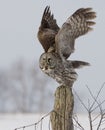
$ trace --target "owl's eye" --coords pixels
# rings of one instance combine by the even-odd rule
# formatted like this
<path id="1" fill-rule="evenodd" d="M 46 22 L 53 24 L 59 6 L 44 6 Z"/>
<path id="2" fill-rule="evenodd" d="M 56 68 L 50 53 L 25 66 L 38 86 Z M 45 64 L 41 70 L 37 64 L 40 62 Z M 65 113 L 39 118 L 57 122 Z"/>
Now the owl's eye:
<path id="1" fill-rule="evenodd" d="M 51 61 L 51 58 L 48 58 L 48 63 L 52 62 Z"/>

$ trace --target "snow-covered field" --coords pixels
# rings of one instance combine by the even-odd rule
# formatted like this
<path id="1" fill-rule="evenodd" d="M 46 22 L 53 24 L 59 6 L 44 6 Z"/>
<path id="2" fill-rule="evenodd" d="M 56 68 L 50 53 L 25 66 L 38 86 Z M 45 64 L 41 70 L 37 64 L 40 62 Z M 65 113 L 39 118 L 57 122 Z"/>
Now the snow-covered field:
<path id="1" fill-rule="evenodd" d="M 0 114 L 0 130 L 13 130 L 19 127 L 24 126 L 30 125 L 35 123 L 39 121 L 44 115 L 45 114 L 36 114 L 32 113 L 34 114 Z M 42 125 L 44 126 L 42 127 L 47 127 L 47 124 L 49 124 L 49 117 L 46 117 L 43 121 Z M 35 126 L 30 126 L 32 127 L 28 127 L 24 130 L 35 130 Z M 42 123 L 38 123 L 37 128 L 38 129 L 40 128 L 41 124 Z M 20 130 L 22 130 L 21 128 Z"/>
<path id="2" fill-rule="evenodd" d="M 33 124 L 39 121 L 45 114 L 36 114 L 32 113 L 34 114 L 0 114 L 0 130 L 15 130 L 13 129 L 18 128 L 22 126 L 25 126 Z M 43 121 L 38 123 L 36 128 L 37 128 L 36 130 L 45 130 L 43 129 L 49 130 L 49 126 L 51 130 L 51 127 L 49 121 L 49 116 L 46 117 L 42 120 Z M 79 121 L 81 122 L 82 126 L 85 126 L 84 128 L 86 129 L 84 130 L 89 130 L 89 126 L 88 117 L 84 114 L 80 114 L 79 117 Z M 24 129 L 25 130 L 35 130 L 35 127 L 36 126 L 31 126 Z M 103 130 L 105 130 L 105 124 L 103 125 L 102 126 Z M 93 130 L 96 130 L 95 126 Z M 96 124 L 98 123 L 94 123 L 94 125 Z M 24 130 L 22 129 L 24 128 L 20 129 L 20 130 Z"/>

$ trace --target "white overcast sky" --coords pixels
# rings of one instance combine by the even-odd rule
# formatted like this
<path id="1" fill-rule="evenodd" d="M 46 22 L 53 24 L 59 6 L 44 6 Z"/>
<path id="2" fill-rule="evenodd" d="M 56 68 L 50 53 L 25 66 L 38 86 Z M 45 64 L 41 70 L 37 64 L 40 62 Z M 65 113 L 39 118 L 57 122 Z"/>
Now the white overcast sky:
<path id="1" fill-rule="evenodd" d="M 43 54 L 43 50 L 40 44 L 37 39 L 37 33 L 40 23 L 43 11 L 46 6 L 46 5 L 50 5 L 52 12 L 53 12 L 59 26 L 61 26 L 66 19 L 75 11 L 79 8 L 84 7 L 91 7 L 97 12 L 96 25 L 94 26 L 94 30 L 86 35 L 81 37 L 76 40 L 75 48 L 75 52 L 76 53 L 72 54 L 71 59 L 82 60 L 87 61 L 91 63 L 91 67 L 87 67 L 78 71 L 79 76 L 78 80 L 75 84 L 75 89 L 79 90 L 80 88 L 84 90 L 86 83 L 94 92 L 94 90 L 98 91 L 98 89 L 102 84 L 105 80 L 105 0 L 0 0 L 0 67 L 3 68 L 10 66 L 12 63 L 20 58 L 23 58 L 32 62 L 32 65 L 36 60 L 38 63 L 38 59 L 42 52 Z"/>

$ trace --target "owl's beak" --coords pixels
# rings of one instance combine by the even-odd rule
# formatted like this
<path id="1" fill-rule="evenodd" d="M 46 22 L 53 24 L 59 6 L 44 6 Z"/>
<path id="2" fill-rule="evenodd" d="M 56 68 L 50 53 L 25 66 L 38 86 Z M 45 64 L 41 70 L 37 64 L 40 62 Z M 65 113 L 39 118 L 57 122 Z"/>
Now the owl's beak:
<path id="1" fill-rule="evenodd" d="M 45 66 L 45 70 L 49 69 L 48 68 L 48 66 Z"/>
<path id="2" fill-rule="evenodd" d="M 43 71 L 48 70 L 48 67 L 46 66 L 42 69 Z"/>

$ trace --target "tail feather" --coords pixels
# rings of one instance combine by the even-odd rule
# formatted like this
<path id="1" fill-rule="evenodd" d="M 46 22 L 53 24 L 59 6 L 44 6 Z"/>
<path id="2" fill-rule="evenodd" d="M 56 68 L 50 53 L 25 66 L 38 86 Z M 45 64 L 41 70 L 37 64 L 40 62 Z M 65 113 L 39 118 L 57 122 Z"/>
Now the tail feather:
<path id="1" fill-rule="evenodd" d="M 71 61 L 71 63 L 74 69 L 78 69 L 83 67 L 86 66 L 90 66 L 90 63 L 82 61 Z"/>

